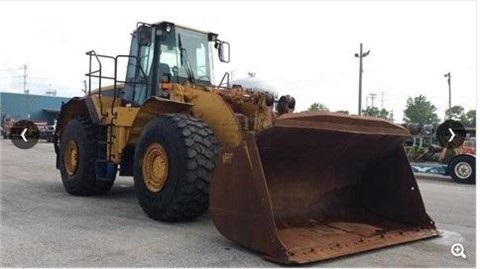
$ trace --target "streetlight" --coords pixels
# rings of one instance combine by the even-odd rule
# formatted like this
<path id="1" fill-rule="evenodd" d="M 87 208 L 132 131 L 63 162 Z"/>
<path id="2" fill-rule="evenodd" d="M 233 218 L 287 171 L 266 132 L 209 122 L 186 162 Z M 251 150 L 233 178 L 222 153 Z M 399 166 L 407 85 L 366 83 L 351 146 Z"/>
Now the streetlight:
<path id="1" fill-rule="evenodd" d="M 444 77 L 448 78 L 447 79 L 449 90 L 449 105 L 448 112 L 449 110 L 448 116 L 450 120 L 451 118 L 451 73 L 449 72 L 445 74 L 444 73 Z"/>
<path id="2" fill-rule="evenodd" d="M 359 98 L 358 115 L 361 115 L 361 108 L 362 90 L 362 83 L 363 65 L 363 57 L 365 57 L 369 55 L 370 50 L 366 51 L 368 52 L 363 53 L 363 43 L 360 43 L 360 51 L 359 53 L 355 53 L 355 57 L 360 58 L 359 77 Z"/>

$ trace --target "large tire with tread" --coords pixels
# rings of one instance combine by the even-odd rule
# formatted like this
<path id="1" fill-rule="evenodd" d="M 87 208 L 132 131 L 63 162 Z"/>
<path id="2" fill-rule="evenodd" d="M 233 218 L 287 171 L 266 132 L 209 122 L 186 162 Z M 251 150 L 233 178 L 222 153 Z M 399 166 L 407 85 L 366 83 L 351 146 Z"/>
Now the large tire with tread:
<path id="1" fill-rule="evenodd" d="M 475 170 L 475 157 L 468 155 L 458 155 L 451 160 L 448 166 L 448 172 L 449 174 L 455 182 L 465 184 L 475 184 L 476 179 Z"/>
<path id="2" fill-rule="evenodd" d="M 61 174 L 62 182 L 67 192 L 73 195 L 80 196 L 102 195 L 107 193 L 111 188 L 113 184 L 113 180 L 109 182 L 101 181 L 97 181 L 95 169 L 98 156 L 98 128 L 92 124 L 90 120 L 86 118 L 74 118 L 68 122 L 62 136 L 59 151 L 59 169 Z M 73 169 L 64 155 L 73 154 L 67 151 L 72 147 L 72 143 L 76 144 L 77 154 L 77 163 Z"/>
<path id="3" fill-rule="evenodd" d="M 217 141 L 212 131 L 206 123 L 192 116 L 183 114 L 168 114 L 158 116 L 150 120 L 143 129 L 135 149 L 134 164 L 134 179 L 137 198 L 141 207 L 148 216 L 156 220 L 167 221 L 182 221 L 194 219 L 206 211 L 209 204 L 209 186 L 218 153 Z M 166 161 L 161 163 L 165 168 L 163 174 L 157 171 L 164 179 L 163 183 L 152 190 L 152 185 L 147 185 L 149 176 L 145 177 L 144 172 L 148 175 L 153 168 L 148 168 L 148 162 L 152 166 L 157 163 L 149 158 L 152 147 L 156 148 L 157 152 L 164 152 Z"/>

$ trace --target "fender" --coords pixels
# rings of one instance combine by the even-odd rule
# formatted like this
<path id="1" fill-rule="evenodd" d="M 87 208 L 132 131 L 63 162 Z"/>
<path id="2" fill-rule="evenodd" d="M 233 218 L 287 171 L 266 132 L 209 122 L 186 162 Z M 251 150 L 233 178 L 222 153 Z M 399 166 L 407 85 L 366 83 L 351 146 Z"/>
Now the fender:
<path id="1" fill-rule="evenodd" d="M 154 117 L 158 115 L 169 113 L 185 113 L 189 114 L 191 108 L 194 104 L 178 102 L 167 99 L 162 98 L 154 96 L 147 99 L 138 110 L 132 123 L 128 137 L 127 144 L 135 144 L 143 128 L 148 121 Z"/>
<path id="2" fill-rule="evenodd" d="M 99 124 L 99 117 L 93 103 L 91 96 L 85 96 L 83 97 L 74 97 L 66 103 L 62 105 L 60 112 L 57 118 L 57 124 L 55 132 L 60 134 L 61 132 L 71 118 L 80 116 L 85 117 L 89 117 L 94 124 Z"/>
<path id="3" fill-rule="evenodd" d="M 161 98 L 154 96 L 146 100 L 139 110 L 132 125 L 127 144 L 135 144 L 143 128 L 148 121 L 155 116 L 168 113 L 187 113 L 203 120 L 210 126 L 221 146 L 239 146 L 244 139 L 241 127 L 235 116 L 235 114 L 227 103 L 218 94 L 211 92 L 195 88 L 188 85 L 173 84 L 173 94 L 181 92 L 181 97 L 174 100 Z"/>
<path id="4" fill-rule="evenodd" d="M 468 153 L 464 153 L 466 154 L 460 154 L 453 157 L 449 162 L 447 167 L 447 171 L 449 171 L 451 167 L 450 166 L 453 161 L 458 158 L 462 156 L 468 156 L 473 157 L 476 161 L 476 155 Z"/>
<path id="5" fill-rule="evenodd" d="M 59 145 L 58 143 L 63 131 L 70 119 L 77 117 L 89 117 L 94 124 L 96 124 L 99 122 L 99 118 L 93 104 L 92 100 L 90 96 L 85 96 L 83 97 L 74 97 L 67 102 L 62 104 L 59 115 L 57 117 L 57 122 L 56 127 L 54 131 L 53 138 L 53 143 L 55 152 L 57 156 L 56 159 L 56 167 L 58 168 L 59 159 L 58 161 Z"/>

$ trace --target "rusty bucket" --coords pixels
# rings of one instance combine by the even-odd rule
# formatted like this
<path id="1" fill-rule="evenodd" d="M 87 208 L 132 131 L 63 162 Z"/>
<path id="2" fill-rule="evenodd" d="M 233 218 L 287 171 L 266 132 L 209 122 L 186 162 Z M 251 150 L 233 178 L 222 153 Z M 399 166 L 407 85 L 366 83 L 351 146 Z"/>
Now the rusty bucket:
<path id="1" fill-rule="evenodd" d="M 409 135 L 406 129 L 383 120 L 329 113 L 316 112 L 288 114 L 277 119 L 273 126 L 258 133 L 247 133 L 241 146 L 222 148 L 210 191 L 210 212 L 215 225 L 223 236 L 245 247 L 262 253 L 266 259 L 281 263 L 308 263 L 435 236 L 439 234 L 432 220 L 427 214 L 417 185 L 401 142 Z"/>

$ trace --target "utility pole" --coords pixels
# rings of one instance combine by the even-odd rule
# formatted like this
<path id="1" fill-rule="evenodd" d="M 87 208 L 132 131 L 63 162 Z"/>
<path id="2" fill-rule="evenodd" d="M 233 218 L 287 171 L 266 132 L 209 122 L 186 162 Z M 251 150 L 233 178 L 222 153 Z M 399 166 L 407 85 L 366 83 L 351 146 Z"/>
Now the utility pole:
<path id="1" fill-rule="evenodd" d="M 84 88 L 83 90 L 84 94 L 87 94 L 87 84 L 86 80 L 83 80 Z"/>
<path id="2" fill-rule="evenodd" d="M 370 51 L 369 49 L 367 52 L 363 53 L 363 43 L 360 43 L 360 51 L 359 53 L 355 53 L 355 57 L 359 58 L 360 59 L 359 76 L 359 98 L 358 115 L 361 115 L 361 107 L 362 89 L 362 83 L 363 65 L 363 57 L 367 57 Z"/>
<path id="3" fill-rule="evenodd" d="M 447 77 L 448 86 L 449 90 L 449 104 L 448 109 L 449 113 L 448 114 L 448 118 L 451 119 L 451 73 L 449 72 L 445 74 L 444 77 Z"/>
<path id="4" fill-rule="evenodd" d="M 384 99 L 385 92 L 381 91 L 383 92 L 378 93 L 380 94 L 381 108 L 382 109 L 384 109 L 384 103 L 385 97 Z"/>
<path id="5" fill-rule="evenodd" d="M 27 66 L 25 63 L 23 66 L 24 75 L 23 73 L 23 90 L 25 94 L 28 94 L 26 86 L 27 84 Z"/>
<path id="6" fill-rule="evenodd" d="M 57 91 L 56 90 L 52 90 L 51 84 L 50 83 L 49 88 L 46 92 L 47 95 L 56 96 Z"/>
<path id="7" fill-rule="evenodd" d="M 27 104 L 27 118 L 29 119 L 31 118 L 30 109 L 30 98 L 29 91 L 27 88 L 27 64 L 24 64 L 23 67 L 24 74 L 23 75 L 23 86 L 24 94 L 26 94 Z"/>
<path id="8" fill-rule="evenodd" d="M 369 96 L 371 100 L 371 107 L 374 107 L 374 101 L 376 98 L 377 94 L 373 93 L 371 93 L 367 96 Z"/>

